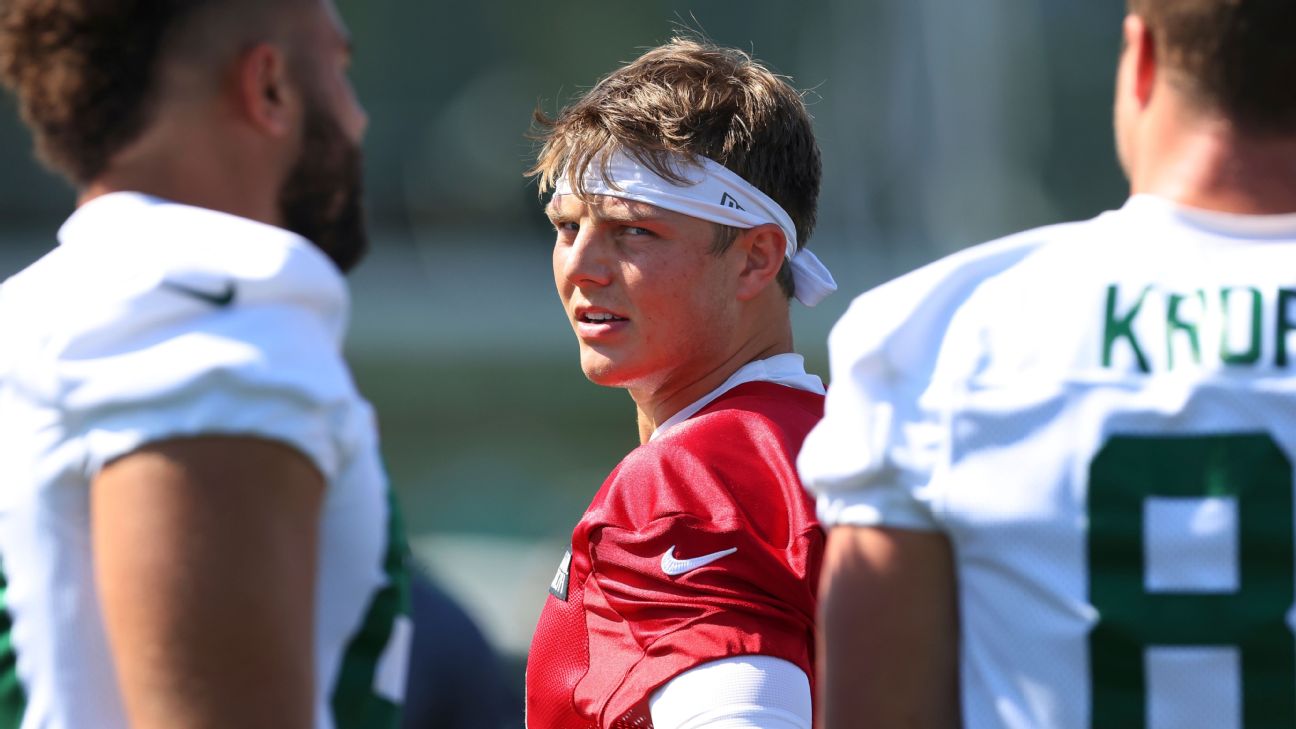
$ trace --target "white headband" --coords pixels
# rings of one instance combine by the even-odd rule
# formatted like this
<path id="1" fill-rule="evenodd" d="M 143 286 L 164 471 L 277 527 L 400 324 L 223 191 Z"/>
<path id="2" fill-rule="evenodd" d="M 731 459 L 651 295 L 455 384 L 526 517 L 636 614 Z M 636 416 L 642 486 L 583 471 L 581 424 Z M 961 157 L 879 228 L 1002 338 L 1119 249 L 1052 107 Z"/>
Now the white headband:
<path id="1" fill-rule="evenodd" d="M 711 159 L 698 157 L 698 164 L 680 160 L 674 169 L 689 182 L 682 185 L 662 177 L 623 151 L 618 151 L 609 158 L 605 169 L 607 180 L 592 164 L 584 183 L 584 192 L 644 202 L 668 210 L 711 222 L 746 230 L 766 224 L 778 225 L 786 239 L 786 256 L 791 264 L 796 298 L 807 306 L 813 307 L 837 289 L 836 283 L 825 265 L 808 249 L 798 250 L 795 226 L 785 210 L 765 194 L 736 174 Z M 555 185 L 555 196 L 573 193 L 573 187 L 565 174 Z"/>

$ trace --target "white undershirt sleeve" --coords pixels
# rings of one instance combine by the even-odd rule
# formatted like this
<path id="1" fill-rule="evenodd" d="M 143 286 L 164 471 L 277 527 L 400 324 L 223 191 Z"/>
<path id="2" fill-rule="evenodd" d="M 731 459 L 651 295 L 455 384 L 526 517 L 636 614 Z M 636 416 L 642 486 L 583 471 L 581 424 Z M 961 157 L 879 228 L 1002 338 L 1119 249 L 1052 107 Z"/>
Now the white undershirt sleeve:
<path id="1" fill-rule="evenodd" d="M 649 706 L 654 729 L 810 729 L 812 722 L 811 692 L 808 677 L 800 668 L 788 661 L 768 656 L 751 655 L 722 659 L 704 663 L 678 675 L 650 695 Z"/>

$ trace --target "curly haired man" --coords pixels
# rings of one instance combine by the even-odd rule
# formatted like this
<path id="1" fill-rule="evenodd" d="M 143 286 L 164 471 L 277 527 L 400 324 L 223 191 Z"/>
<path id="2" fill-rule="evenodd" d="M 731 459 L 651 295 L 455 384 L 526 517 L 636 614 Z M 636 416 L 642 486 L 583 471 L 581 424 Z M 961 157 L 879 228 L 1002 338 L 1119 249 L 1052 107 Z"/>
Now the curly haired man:
<path id="1" fill-rule="evenodd" d="M 0 5 L 0 80 L 13 91 L 42 158 L 78 186 L 78 208 L 58 233 L 59 247 L 0 287 L 0 668 L 0 726 L 45 729 L 312 728 L 396 727 L 410 634 L 403 540 L 378 454 L 372 411 L 356 391 L 339 352 L 349 304 L 342 274 L 359 260 L 365 246 L 359 191 L 360 141 L 367 120 L 346 79 L 350 42 L 331 0 L 10 0 Z"/>

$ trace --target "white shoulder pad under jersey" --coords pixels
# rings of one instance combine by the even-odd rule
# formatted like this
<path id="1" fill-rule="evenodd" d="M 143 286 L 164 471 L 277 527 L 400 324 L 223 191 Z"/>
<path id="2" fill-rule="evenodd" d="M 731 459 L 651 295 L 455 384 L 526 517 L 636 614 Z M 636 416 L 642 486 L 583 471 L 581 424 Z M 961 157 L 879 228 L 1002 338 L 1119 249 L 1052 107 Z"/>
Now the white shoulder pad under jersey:
<path id="1" fill-rule="evenodd" d="M 961 251 L 857 297 L 829 337 L 831 383 L 825 405 L 825 418 L 810 434 L 797 461 L 804 483 L 818 497 L 820 517 L 826 525 L 840 523 L 875 524 L 883 522 L 913 528 L 933 528 L 929 516 L 909 496 L 910 491 L 924 487 L 941 449 L 940 421 L 942 389 L 931 386 L 938 367 L 949 368 L 960 352 L 950 324 L 985 281 L 1019 263 L 1045 241 L 1064 234 L 1069 226 L 1061 225 L 1031 231 Z"/>
<path id="2" fill-rule="evenodd" d="M 315 682 L 315 729 L 395 728 L 409 640 L 404 539 L 380 458 L 373 412 L 356 390 L 340 351 L 349 303 L 342 276 L 324 254 L 298 235 L 245 219 L 131 193 L 114 193 L 84 204 L 60 230 L 60 247 L 0 287 L 0 621 L 0 725 L 29 729 L 126 728 L 95 588 L 89 497 L 92 481 L 105 464 L 154 441 L 204 435 L 259 437 L 287 444 L 307 456 L 324 476 L 326 490 L 320 515 L 314 615 Z"/>
<path id="3" fill-rule="evenodd" d="M 62 412 L 64 441 L 77 441 L 88 476 L 112 459 L 157 439 L 205 434 L 243 434 L 283 441 L 308 455 L 326 477 L 335 476 L 345 444 L 337 436 L 355 431 L 334 419 L 347 416 L 355 391 L 339 355 L 348 302 L 341 275 L 317 249 L 291 233 L 236 217 L 127 194 L 115 194 L 83 206 L 60 230 L 61 247 L 4 285 L 0 314 L 9 381 L 33 405 Z"/>

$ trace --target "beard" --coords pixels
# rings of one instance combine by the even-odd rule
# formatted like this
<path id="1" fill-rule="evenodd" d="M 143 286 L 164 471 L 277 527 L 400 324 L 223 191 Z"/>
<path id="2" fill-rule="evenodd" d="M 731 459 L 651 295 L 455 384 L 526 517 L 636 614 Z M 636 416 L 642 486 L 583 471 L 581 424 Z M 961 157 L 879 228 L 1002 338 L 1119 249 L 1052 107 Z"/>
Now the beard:
<path id="1" fill-rule="evenodd" d="M 362 155 L 358 144 L 349 139 L 338 123 L 319 103 L 310 102 L 306 109 L 300 155 L 279 191 L 279 206 L 285 228 L 309 240 L 332 260 L 344 274 L 358 264 L 368 250 L 368 241 L 362 197 Z"/>

